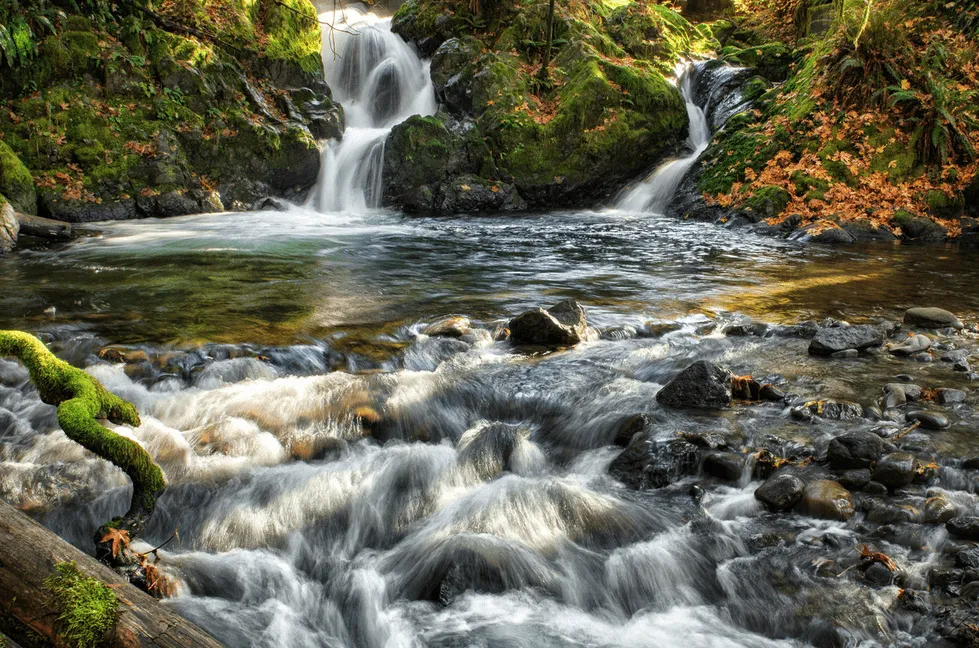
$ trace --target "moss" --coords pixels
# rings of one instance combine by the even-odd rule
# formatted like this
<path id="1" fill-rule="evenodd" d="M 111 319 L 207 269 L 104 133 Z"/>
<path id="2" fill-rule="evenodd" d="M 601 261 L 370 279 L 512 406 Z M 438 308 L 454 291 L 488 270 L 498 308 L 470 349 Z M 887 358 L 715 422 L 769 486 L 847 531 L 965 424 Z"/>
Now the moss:
<path id="1" fill-rule="evenodd" d="M 118 602 L 112 590 L 99 580 L 86 576 L 80 572 L 74 562 L 63 562 L 55 565 L 56 573 L 50 576 L 45 583 L 47 589 L 51 592 L 58 602 L 60 610 L 56 625 L 60 640 L 59 644 L 71 648 L 92 648 L 103 644 L 106 635 L 116 622 Z"/>
<path id="2" fill-rule="evenodd" d="M 4 141 L 0 139 L 0 193 L 4 194 L 17 210 L 36 215 L 36 196 L 32 174 L 15 153 Z"/>
<path id="3" fill-rule="evenodd" d="M 134 486 L 132 505 L 127 515 L 152 513 L 156 499 L 165 488 L 163 473 L 145 450 L 134 441 L 112 432 L 98 423 L 98 419 L 107 419 L 115 424 L 140 425 L 140 418 L 134 406 L 109 392 L 92 377 L 51 354 L 40 340 L 28 334 L 15 331 L 0 331 L 0 356 L 15 356 L 26 366 L 43 402 L 57 406 L 58 422 L 68 437 L 100 457 L 109 461 L 126 472 Z"/>
<path id="4" fill-rule="evenodd" d="M 790 193 L 781 187 L 773 186 L 764 186 L 755 190 L 744 202 L 742 206 L 744 210 L 759 219 L 776 217 L 784 212 L 791 199 Z"/>
<path id="5" fill-rule="evenodd" d="M 263 52 L 266 57 L 276 59 L 283 59 L 297 63 L 304 71 L 322 73 L 322 38 L 316 10 L 309 0 L 259 0 L 252 5 L 253 19 L 267 37 Z"/>

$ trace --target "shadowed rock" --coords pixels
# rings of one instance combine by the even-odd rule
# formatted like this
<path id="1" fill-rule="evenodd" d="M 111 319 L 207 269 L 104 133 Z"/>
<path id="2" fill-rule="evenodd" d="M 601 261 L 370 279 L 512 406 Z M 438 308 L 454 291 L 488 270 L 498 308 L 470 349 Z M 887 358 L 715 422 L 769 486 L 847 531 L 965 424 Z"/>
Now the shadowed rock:
<path id="1" fill-rule="evenodd" d="M 732 399 L 731 372 L 711 362 L 701 360 L 694 363 L 682 371 L 658 392 L 656 398 L 661 405 L 674 408 L 688 408 L 719 409 L 729 407 Z"/>
<path id="2" fill-rule="evenodd" d="M 809 355 L 827 356 L 840 352 L 851 350 L 859 351 L 883 344 L 883 334 L 877 327 L 866 325 L 821 328 L 816 334 L 809 346 Z"/>
<path id="3" fill-rule="evenodd" d="M 511 320 L 509 324 L 510 338 L 515 344 L 524 345 L 559 346 L 573 346 L 586 338 L 587 326 L 584 309 L 573 299 L 567 299 L 546 310 L 538 308 L 524 312 Z"/>
<path id="4" fill-rule="evenodd" d="M 904 324 L 911 326 L 920 326 L 932 328 L 942 328 L 949 327 L 957 329 L 962 329 L 964 324 L 952 313 L 944 309 L 932 307 L 919 307 L 908 309 L 904 315 Z"/>

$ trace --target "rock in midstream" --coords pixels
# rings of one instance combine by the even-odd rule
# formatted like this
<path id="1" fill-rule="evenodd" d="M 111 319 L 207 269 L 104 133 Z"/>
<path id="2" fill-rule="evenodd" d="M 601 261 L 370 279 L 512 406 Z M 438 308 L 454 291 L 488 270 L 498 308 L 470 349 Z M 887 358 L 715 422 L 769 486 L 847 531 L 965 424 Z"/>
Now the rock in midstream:
<path id="1" fill-rule="evenodd" d="M 889 352 L 895 355 L 911 356 L 927 350 L 931 347 L 932 343 L 930 339 L 926 336 L 921 334 L 916 334 L 908 338 L 899 344 L 890 348 Z"/>
<path id="2" fill-rule="evenodd" d="M 908 422 L 918 422 L 922 428 L 933 430 L 942 430 L 950 426 L 950 421 L 948 417 L 942 413 L 919 410 L 908 412 L 905 417 Z"/>
<path id="3" fill-rule="evenodd" d="M 895 452 L 884 455 L 876 463 L 873 470 L 873 479 L 891 489 L 899 488 L 910 485 L 916 476 L 919 465 L 918 461 L 912 454 L 904 452 Z"/>
<path id="4" fill-rule="evenodd" d="M 840 470 L 865 468 L 869 467 L 881 457 L 886 451 L 895 449 L 891 445 L 872 432 L 859 430 L 846 433 L 830 441 L 827 452 L 827 460 L 832 468 Z"/>
<path id="5" fill-rule="evenodd" d="M 729 370 L 707 361 L 700 360 L 690 365 L 676 376 L 657 393 L 656 398 L 659 403 L 667 407 L 680 408 L 720 409 L 730 406 L 732 398 L 731 380 L 733 376 Z"/>
<path id="6" fill-rule="evenodd" d="M 472 328 L 469 318 L 458 316 L 453 316 L 444 318 L 433 323 L 424 328 L 422 333 L 432 337 L 443 337 L 460 338 L 471 332 Z"/>
<path id="7" fill-rule="evenodd" d="M 869 325 L 858 325 L 854 326 L 839 326 L 820 328 L 812 340 L 808 348 L 810 355 L 829 356 L 835 353 L 851 350 L 861 351 L 873 347 L 882 345 L 884 340 L 882 331 L 877 327 Z"/>
<path id="8" fill-rule="evenodd" d="M 755 490 L 755 498 L 762 502 L 770 509 L 776 511 L 784 511 L 792 508 L 802 499 L 805 486 L 801 479 L 792 474 L 784 473 L 778 473 L 766 480 L 760 487 Z"/>
<path id="9" fill-rule="evenodd" d="M 944 328 L 948 327 L 958 329 L 963 329 L 962 321 L 952 313 L 944 309 L 933 307 L 917 307 L 908 309 L 904 315 L 904 324 L 911 326 L 920 326 L 932 328 Z"/>
<path id="10" fill-rule="evenodd" d="M 538 308 L 527 311 L 512 319 L 509 324 L 510 338 L 515 344 L 526 345 L 557 346 L 572 346 L 587 338 L 587 324 L 584 310 L 574 299 L 566 299 L 546 310 Z"/>
<path id="11" fill-rule="evenodd" d="M 855 513 L 854 503 L 850 492 L 837 482 L 830 480 L 816 480 L 807 484 L 802 497 L 802 508 L 809 515 L 817 518 L 846 521 L 850 519 Z"/>
<path id="12" fill-rule="evenodd" d="M 698 448 L 684 439 L 652 440 L 646 432 L 634 436 L 629 445 L 609 464 L 608 473 L 632 489 L 660 488 L 673 482 L 681 475 L 695 470 L 699 462 Z"/>

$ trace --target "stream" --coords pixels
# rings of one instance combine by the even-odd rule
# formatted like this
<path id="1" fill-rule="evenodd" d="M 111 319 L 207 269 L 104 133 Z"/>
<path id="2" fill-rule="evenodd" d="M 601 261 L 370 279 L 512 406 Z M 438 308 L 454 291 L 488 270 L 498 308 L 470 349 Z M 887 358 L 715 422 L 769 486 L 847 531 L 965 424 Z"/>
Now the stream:
<path id="1" fill-rule="evenodd" d="M 141 546 L 151 549 L 178 529 L 181 540 L 160 551 L 162 569 L 178 583 L 178 594 L 165 602 L 231 647 L 480 648 L 696 648 L 802 646 L 939 646 L 976 599 L 969 543 L 924 517 L 928 502 L 942 498 L 962 517 L 979 513 L 976 464 L 977 384 L 942 358 L 944 354 L 979 355 L 979 269 L 969 251 L 939 246 L 810 246 L 657 215 L 664 193 L 649 185 L 696 159 L 682 158 L 651 176 L 615 209 L 472 217 L 414 218 L 376 208 L 379 143 L 401 111 L 435 110 L 428 97 L 405 87 L 414 108 L 388 98 L 374 102 L 375 121 L 356 105 L 362 89 L 387 85 L 349 83 L 341 96 L 355 133 L 326 147 L 319 194 L 290 210 L 99 224 L 100 234 L 58 246 L 36 245 L 0 259 L 0 328 L 29 330 L 141 410 L 141 428 L 113 427 L 143 444 L 165 472 L 169 484 Z M 96 526 L 126 509 L 131 489 L 124 474 L 67 439 L 18 364 L 0 359 L 0 496 L 87 552 Z M 755 466 L 761 448 L 796 462 L 808 478 L 838 477 L 823 461 L 832 438 L 871 430 L 934 466 L 924 479 L 889 493 L 853 490 L 857 513 L 846 521 L 768 510 L 753 495 L 766 477 Z M 911 306 L 942 306 L 966 320 L 964 331 L 926 331 L 935 343 L 927 362 L 875 350 L 849 359 L 808 355 L 813 324 L 898 322 Z M 677 373 L 701 359 L 778 386 L 785 399 L 714 410 L 679 410 L 661 406 L 655 396 Z M 696 464 L 658 488 L 634 489 L 608 471 L 624 445 L 620 434 L 640 415 L 653 442 L 686 438 L 701 444 Z M 559 351 L 520 347 L 496 334 L 512 316 L 567 298 L 581 302 L 592 330 L 587 341 Z M 951 418 L 946 430 L 904 430 L 903 408 L 872 415 L 885 386 L 903 375 L 924 387 L 962 389 L 964 402 L 921 405 Z M 847 417 L 793 415 L 816 398 L 857 402 L 863 413 Z M 736 458 L 737 476 L 705 469 L 705 459 L 717 448 Z M 860 563 L 863 543 L 896 562 L 894 573 Z M 447 338 L 428 327 L 451 315 L 469 318 L 467 329 Z M 392 51 L 386 22 L 370 20 L 373 53 Z M 359 74 L 410 78 L 379 56 Z M 689 144 L 697 152 L 706 140 L 701 132 Z"/>

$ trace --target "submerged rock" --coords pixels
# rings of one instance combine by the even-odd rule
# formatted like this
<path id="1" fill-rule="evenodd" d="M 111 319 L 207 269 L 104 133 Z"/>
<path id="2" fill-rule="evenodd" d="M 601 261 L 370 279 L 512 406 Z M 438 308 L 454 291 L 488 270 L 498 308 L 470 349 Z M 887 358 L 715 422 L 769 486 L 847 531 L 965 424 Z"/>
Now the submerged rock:
<path id="1" fill-rule="evenodd" d="M 762 502 L 771 510 L 780 511 L 791 509 L 802 499 L 805 487 L 801 479 L 788 473 L 779 473 L 766 480 L 760 487 L 755 490 L 755 498 Z"/>
<path id="2" fill-rule="evenodd" d="M 826 356 L 852 349 L 858 351 L 883 344 L 883 334 L 877 327 L 865 325 L 820 328 L 809 345 L 809 355 Z"/>
<path id="3" fill-rule="evenodd" d="M 632 489 L 660 488 L 668 485 L 685 473 L 694 471 L 698 464 L 698 451 L 696 446 L 682 439 L 673 439 L 662 441 L 653 440 L 646 434 L 640 434 L 635 436 L 626 448 L 610 463 L 608 473 Z"/>
<path id="4" fill-rule="evenodd" d="M 422 331 L 422 333 L 431 337 L 443 337 L 460 338 L 471 332 L 472 328 L 469 318 L 456 316 L 444 318 L 433 323 L 425 327 Z"/>
<path id="5" fill-rule="evenodd" d="M 741 455 L 731 452 L 714 452 L 707 455 L 704 460 L 703 469 L 705 474 L 728 481 L 738 481 L 741 477 L 744 467 L 744 460 Z"/>
<path id="6" fill-rule="evenodd" d="M 803 509 L 808 515 L 818 518 L 845 521 L 850 519 L 855 513 L 854 503 L 850 492 L 837 482 L 830 480 L 817 480 L 807 484 L 803 493 L 802 502 Z"/>
<path id="7" fill-rule="evenodd" d="M 957 329 L 963 329 L 962 321 L 952 313 L 944 309 L 933 307 L 917 307 L 908 309 L 904 315 L 904 324 L 911 326 L 920 326 L 932 328 L 942 328 L 949 327 Z"/>
<path id="8" fill-rule="evenodd" d="M 910 484 L 916 476 L 919 465 L 918 461 L 912 454 L 904 452 L 895 452 L 882 456 L 874 466 L 873 475 L 874 480 L 881 483 L 891 489 L 901 488 Z"/>
<path id="9" fill-rule="evenodd" d="M 566 299 L 546 310 L 539 308 L 527 311 L 509 321 L 510 340 L 519 345 L 562 346 L 572 346 L 584 340 L 587 334 L 587 324 L 584 310 L 574 299 Z"/>
<path id="10" fill-rule="evenodd" d="M 701 360 L 694 363 L 682 371 L 661 389 L 656 396 L 658 402 L 665 407 L 682 408 L 722 409 L 730 406 L 732 398 L 731 372 L 726 369 L 708 361 Z"/>

